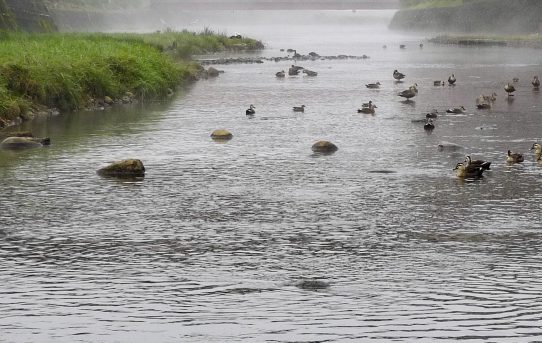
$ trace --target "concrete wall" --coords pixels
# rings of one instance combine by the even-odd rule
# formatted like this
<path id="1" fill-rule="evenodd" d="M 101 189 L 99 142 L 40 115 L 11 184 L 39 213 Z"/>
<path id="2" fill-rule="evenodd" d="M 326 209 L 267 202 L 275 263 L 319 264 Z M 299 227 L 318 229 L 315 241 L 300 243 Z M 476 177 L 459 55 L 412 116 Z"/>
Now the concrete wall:
<path id="1" fill-rule="evenodd" d="M 436 8 L 413 10 L 402 10 L 397 12 L 390 25 L 390 29 L 409 31 L 432 31 L 438 33 L 482 33 L 505 34 L 539 33 L 542 26 L 542 0 L 521 0 L 505 1 L 485 0 L 466 4 L 462 6 L 445 8 Z"/>

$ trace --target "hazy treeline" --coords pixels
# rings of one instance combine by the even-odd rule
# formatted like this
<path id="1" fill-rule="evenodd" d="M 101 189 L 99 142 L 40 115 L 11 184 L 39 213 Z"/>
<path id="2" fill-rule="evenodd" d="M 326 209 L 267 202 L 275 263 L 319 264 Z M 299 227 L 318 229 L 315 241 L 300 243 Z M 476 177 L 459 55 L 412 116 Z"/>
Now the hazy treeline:
<path id="1" fill-rule="evenodd" d="M 65 9 L 90 9 L 94 10 L 101 9 L 122 9 L 139 8 L 143 7 L 148 6 L 150 0 L 44 0 L 47 6 L 52 9 L 58 8 Z"/>

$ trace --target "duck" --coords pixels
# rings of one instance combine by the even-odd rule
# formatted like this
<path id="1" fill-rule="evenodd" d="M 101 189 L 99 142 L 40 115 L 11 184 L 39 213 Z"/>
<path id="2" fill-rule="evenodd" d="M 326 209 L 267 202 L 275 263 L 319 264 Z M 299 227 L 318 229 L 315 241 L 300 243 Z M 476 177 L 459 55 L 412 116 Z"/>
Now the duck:
<path id="1" fill-rule="evenodd" d="M 490 161 L 478 160 L 472 160 L 470 155 L 467 155 L 464 162 L 466 166 L 471 166 L 480 167 L 485 170 L 491 170 L 490 167 L 491 163 Z"/>
<path id="2" fill-rule="evenodd" d="M 398 95 L 407 99 L 408 100 L 409 100 L 414 97 L 418 94 L 417 85 L 418 84 L 414 84 L 408 89 L 401 92 Z"/>
<path id="3" fill-rule="evenodd" d="M 375 109 L 378 107 L 371 102 L 373 101 L 370 101 L 367 103 L 362 104 L 362 108 L 357 110 L 358 113 L 373 114 L 375 113 Z"/>
<path id="4" fill-rule="evenodd" d="M 246 115 L 249 116 L 254 115 L 255 113 L 255 109 L 254 105 L 251 104 L 247 110 L 246 111 Z"/>
<path id="5" fill-rule="evenodd" d="M 441 86 L 442 85 L 442 81 L 436 80 L 438 81 L 434 81 L 434 86 Z"/>
<path id="6" fill-rule="evenodd" d="M 306 69 L 303 69 L 303 73 L 307 75 L 308 76 L 317 76 L 318 74 L 317 72 Z"/>
<path id="7" fill-rule="evenodd" d="M 534 150 L 533 152 L 538 155 L 542 155 L 542 145 L 538 143 L 534 143 L 530 149 L 530 150 Z"/>
<path id="8" fill-rule="evenodd" d="M 463 107 L 465 106 L 461 106 L 457 108 L 451 108 L 446 110 L 446 113 L 457 114 L 461 114 L 465 112 L 467 110 Z"/>
<path id="9" fill-rule="evenodd" d="M 540 86 L 540 81 L 538 76 L 534 76 L 532 83 L 533 87 L 536 89 L 538 89 Z"/>
<path id="10" fill-rule="evenodd" d="M 432 131 L 435 127 L 435 126 L 432 119 L 427 119 L 427 120 L 424 126 L 424 130 L 428 131 Z"/>
<path id="11" fill-rule="evenodd" d="M 449 75 L 448 81 L 449 85 L 454 85 L 456 81 L 455 75 L 453 73 L 450 77 Z"/>
<path id="12" fill-rule="evenodd" d="M 522 154 L 518 153 L 513 153 L 509 150 L 508 149 L 507 156 L 507 163 L 513 164 L 514 163 L 520 163 L 524 161 L 524 157 Z"/>
<path id="13" fill-rule="evenodd" d="M 513 96 L 512 92 L 513 93 L 516 90 L 514 86 L 509 83 L 508 82 L 506 86 L 505 84 L 504 90 L 508 93 L 508 96 Z"/>
<path id="14" fill-rule="evenodd" d="M 285 77 L 285 71 L 283 70 L 281 71 L 276 73 L 276 77 L 281 78 Z"/>
<path id="15" fill-rule="evenodd" d="M 438 110 L 435 109 L 431 112 L 426 114 L 426 118 L 430 118 L 435 119 L 438 117 Z"/>
<path id="16" fill-rule="evenodd" d="M 393 74 L 394 80 L 395 78 L 398 82 L 399 81 L 405 78 L 407 76 L 404 74 L 397 71 L 399 70 L 394 70 Z"/>
<path id="17" fill-rule="evenodd" d="M 513 83 L 518 83 L 519 82 L 519 78 L 515 77 L 513 79 Z"/>
<path id="18" fill-rule="evenodd" d="M 290 76 L 294 76 L 299 74 L 300 70 L 304 69 L 303 68 L 298 66 L 292 65 L 289 69 L 288 73 Z"/>
<path id="19" fill-rule="evenodd" d="M 482 167 L 471 165 L 467 165 L 464 163 L 459 162 L 461 163 L 457 163 L 456 167 L 454 169 L 456 172 L 456 176 L 460 178 L 479 178 L 483 176 L 484 169 Z"/>
<path id="20" fill-rule="evenodd" d="M 306 105 L 302 105 L 300 106 L 294 106 L 293 109 L 294 112 L 304 112 L 305 106 Z"/>
<path id="21" fill-rule="evenodd" d="M 402 44 L 398 47 L 400 47 L 400 49 L 405 49 L 406 47 L 406 45 Z"/>
<path id="22" fill-rule="evenodd" d="M 381 83 L 377 81 L 376 83 L 370 83 L 365 85 L 367 88 L 372 89 L 379 89 L 381 84 Z"/>

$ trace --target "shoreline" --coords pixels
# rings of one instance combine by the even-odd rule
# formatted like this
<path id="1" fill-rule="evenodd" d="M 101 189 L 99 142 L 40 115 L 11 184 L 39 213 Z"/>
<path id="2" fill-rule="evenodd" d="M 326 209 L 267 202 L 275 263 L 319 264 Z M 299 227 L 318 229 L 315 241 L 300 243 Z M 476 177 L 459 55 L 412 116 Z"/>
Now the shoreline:
<path id="1" fill-rule="evenodd" d="M 46 34 L 2 33 L 0 44 L 0 132 L 8 128 L 39 117 L 90 109 L 99 110 L 112 106 L 164 99 L 172 95 L 178 86 L 206 77 L 206 71 L 201 63 L 192 57 L 198 54 L 225 51 L 245 51 L 260 50 L 265 47 L 260 41 L 239 36 L 230 37 L 207 30 L 201 33 L 169 31 L 143 34 L 128 33 L 118 34 L 88 33 L 50 33 Z"/>
<path id="2" fill-rule="evenodd" d="M 535 34 L 522 36 L 507 36 L 475 35 L 470 35 L 462 34 L 460 35 L 440 35 L 427 40 L 431 43 L 445 45 L 472 46 L 481 47 L 500 46 L 516 48 L 523 48 L 542 49 L 542 35 Z"/>

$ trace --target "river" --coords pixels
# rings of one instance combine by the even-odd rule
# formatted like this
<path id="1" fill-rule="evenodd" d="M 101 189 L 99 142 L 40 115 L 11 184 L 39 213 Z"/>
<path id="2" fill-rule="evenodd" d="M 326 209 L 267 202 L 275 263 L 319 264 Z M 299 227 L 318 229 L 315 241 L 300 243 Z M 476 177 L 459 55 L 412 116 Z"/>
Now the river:
<path id="1" fill-rule="evenodd" d="M 230 12 L 193 16 L 189 28 L 210 28 L 257 37 L 268 45 L 262 56 L 284 56 L 289 47 L 301 53 L 368 55 L 369 59 L 302 61 L 296 63 L 319 73 L 317 77 L 298 76 L 276 79 L 275 72 L 288 68 L 291 62 L 220 65 L 225 73 L 214 79 L 202 80 L 178 92 L 172 101 L 96 112 L 83 112 L 27 123 L 22 128 L 52 139 L 51 147 L 19 152 L 0 151 L 0 342 L 426 342 L 466 340 L 470 342 L 542 342 L 542 237 L 541 233 L 542 169 L 528 148 L 541 139 L 541 94 L 532 90 L 531 78 L 542 71 L 539 51 L 498 47 L 468 48 L 431 45 L 420 36 L 388 32 L 385 25 L 393 12 L 280 12 Z M 148 171 L 143 181 L 116 181 L 98 177 L 96 170 L 111 161 L 131 157 L 142 159 Z M 481 180 L 462 181 L 451 170 L 468 155 L 493 162 Z M 468 110 L 463 115 L 438 115 L 433 133 L 427 134 L 420 123 L 412 123 L 433 109 L 441 111 L 463 105 Z M 322 138 L 334 142 L 340 149 L 332 155 L 313 155 L 311 145 Z M 475 97 L 495 91 L 499 95 L 491 110 L 476 110 Z M 208 135 L 216 128 L 228 128 L 235 137 L 226 144 L 213 142 Z M 409 103 L 396 94 L 416 82 L 420 93 Z M 524 164 L 505 164 L 507 149 L 526 154 Z M 375 116 L 355 113 L 369 99 L 377 104 Z M 315 290 L 299 287 L 301 280 L 319 280 L 329 287 Z M 444 80 L 453 73 L 458 78 L 455 86 L 434 87 L 433 80 Z M 515 96 L 508 99 L 502 87 L 517 76 Z M 462 145 L 461 152 L 438 151 L 438 143 Z M 404 83 L 395 83 L 391 74 L 395 68 L 407 75 Z M 257 108 L 252 120 L 244 114 L 250 103 Z M 363 84 L 381 81 L 380 90 L 368 90 Z M 293 113 L 292 106 L 307 105 L 304 113 Z"/>

